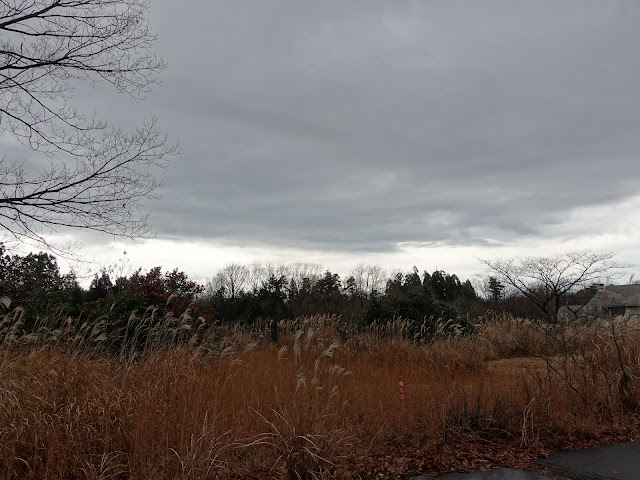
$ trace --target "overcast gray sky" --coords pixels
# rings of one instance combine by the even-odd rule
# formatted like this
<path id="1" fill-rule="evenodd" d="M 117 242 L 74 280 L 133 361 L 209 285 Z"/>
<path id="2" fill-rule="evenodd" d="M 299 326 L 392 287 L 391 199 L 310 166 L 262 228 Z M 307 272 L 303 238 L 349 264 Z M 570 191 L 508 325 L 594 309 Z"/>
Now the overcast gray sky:
<path id="1" fill-rule="evenodd" d="M 640 264 L 640 129 L 640 2 L 634 1 L 382 1 L 270 1 L 153 0 L 150 21 L 160 38 L 156 51 L 169 63 L 162 82 L 141 105 L 102 86 L 77 93 L 78 106 L 126 126 L 157 114 L 163 129 L 182 144 L 182 153 L 164 174 L 163 199 L 147 204 L 159 239 L 134 248 L 107 238 L 85 238 L 86 248 L 104 262 L 115 261 L 125 247 L 133 265 L 179 267 L 196 276 L 207 276 L 228 262 L 309 260 L 346 274 L 359 261 L 397 268 L 444 269 L 464 277 L 482 270 L 475 258 L 509 255 L 545 255 L 581 248 L 618 250 L 621 260 Z"/>

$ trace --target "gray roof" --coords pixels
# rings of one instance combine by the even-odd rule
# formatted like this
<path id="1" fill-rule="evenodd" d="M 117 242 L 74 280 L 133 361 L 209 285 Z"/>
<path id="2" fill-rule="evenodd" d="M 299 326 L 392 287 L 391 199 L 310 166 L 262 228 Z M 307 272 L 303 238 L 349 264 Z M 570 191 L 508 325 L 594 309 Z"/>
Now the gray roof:
<path id="1" fill-rule="evenodd" d="M 593 306 L 598 306 L 609 307 L 616 306 L 635 307 L 640 306 L 640 284 L 634 284 L 630 285 L 610 285 L 603 287 L 599 287 L 599 290 L 589 302 L 588 305 Z"/>

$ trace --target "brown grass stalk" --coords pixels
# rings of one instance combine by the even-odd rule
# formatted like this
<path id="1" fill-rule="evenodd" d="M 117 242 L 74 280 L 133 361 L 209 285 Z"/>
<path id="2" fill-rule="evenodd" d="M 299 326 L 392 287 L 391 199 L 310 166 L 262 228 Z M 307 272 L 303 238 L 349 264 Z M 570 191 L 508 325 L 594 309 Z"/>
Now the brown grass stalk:
<path id="1" fill-rule="evenodd" d="M 84 328 L 84 339 L 77 339 L 63 322 L 59 332 L 41 331 L 36 339 L 21 339 L 14 316 L 5 318 L 0 355 L 0 479 L 144 479 L 283 478 L 294 479 L 367 477 L 377 469 L 394 469 L 392 458 L 415 454 L 403 467 L 405 473 L 438 468 L 455 445 L 474 445 L 480 451 L 499 441 L 517 449 L 558 447 L 569 441 L 589 440 L 634 427 L 640 396 L 640 335 L 636 324 L 619 318 L 614 325 L 603 323 L 552 327 L 505 318 L 482 322 L 474 336 L 439 339 L 419 347 L 398 335 L 385 338 L 368 331 L 347 336 L 328 318 L 301 319 L 294 328 L 287 324 L 278 345 L 271 345 L 258 325 L 252 334 L 242 330 L 211 338 L 208 343 L 170 340 L 181 333 L 170 321 L 171 335 L 158 331 L 153 334 L 169 344 L 133 355 L 85 346 L 107 342 L 95 328 Z M 406 404 L 399 402 L 398 376 L 405 378 Z"/>

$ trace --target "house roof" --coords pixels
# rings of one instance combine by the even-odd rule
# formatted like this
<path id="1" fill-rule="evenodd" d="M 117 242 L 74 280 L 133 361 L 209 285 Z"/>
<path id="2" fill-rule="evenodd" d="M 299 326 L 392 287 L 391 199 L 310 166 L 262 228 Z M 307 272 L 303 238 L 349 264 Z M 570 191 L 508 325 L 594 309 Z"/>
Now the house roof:
<path id="1" fill-rule="evenodd" d="M 588 305 L 593 306 L 611 307 L 615 306 L 636 307 L 640 306 L 640 284 L 634 284 L 630 285 L 608 285 L 600 288 L 594 296 L 588 303 Z"/>

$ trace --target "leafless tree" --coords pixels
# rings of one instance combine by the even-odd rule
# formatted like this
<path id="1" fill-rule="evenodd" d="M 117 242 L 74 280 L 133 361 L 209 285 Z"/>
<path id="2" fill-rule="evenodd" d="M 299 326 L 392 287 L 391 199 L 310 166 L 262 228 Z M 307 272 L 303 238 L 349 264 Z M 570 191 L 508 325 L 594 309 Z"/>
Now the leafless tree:
<path id="1" fill-rule="evenodd" d="M 256 292 L 260 290 L 268 281 L 271 276 L 278 278 L 282 276 L 289 277 L 289 266 L 285 264 L 264 263 L 257 261 L 255 261 L 245 267 L 248 269 L 246 282 L 247 286 L 251 291 Z"/>
<path id="2" fill-rule="evenodd" d="M 486 259 L 479 260 L 488 267 L 489 275 L 493 276 L 498 281 L 514 289 L 528 299 L 535 305 L 546 320 L 552 323 L 556 323 L 563 298 L 568 294 L 600 282 L 605 278 L 610 279 L 618 278 L 625 273 L 621 270 L 627 266 L 613 260 L 616 254 L 609 252 L 601 252 L 580 251 L 547 257 L 518 257 L 494 260 Z"/>
<path id="3" fill-rule="evenodd" d="M 375 292 L 382 292 L 384 289 L 386 281 L 386 276 L 384 270 L 378 265 L 367 265 L 363 263 L 359 263 L 351 272 L 350 275 L 354 278 L 357 293 L 365 297 L 369 297 Z"/>
<path id="4" fill-rule="evenodd" d="M 276 263 L 268 262 L 264 264 L 264 281 L 267 281 L 271 278 L 279 279 L 283 277 L 286 279 L 290 277 L 291 273 L 291 268 L 290 264 L 282 263 Z"/>
<path id="5" fill-rule="evenodd" d="M 228 298 L 234 299 L 237 295 L 245 290 L 248 284 L 250 270 L 247 266 L 237 263 L 231 263 L 222 268 L 214 277 L 207 281 L 206 289 L 208 294 L 212 295 L 221 292 Z"/>
<path id="6" fill-rule="evenodd" d="M 263 285 L 265 281 L 267 276 L 265 268 L 263 264 L 259 261 L 255 261 L 247 266 L 249 272 L 247 281 L 249 289 L 253 292 L 258 292 Z"/>
<path id="7" fill-rule="evenodd" d="M 306 278 L 310 285 L 314 285 L 320 278 L 322 274 L 322 265 L 311 262 L 294 262 L 289 265 L 288 268 L 291 279 L 298 285 L 302 285 Z"/>
<path id="8" fill-rule="evenodd" d="M 256 261 L 250 264 L 246 265 L 234 263 L 227 265 L 214 276 L 207 281 L 207 294 L 212 295 L 222 290 L 227 297 L 233 298 L 241 291 L 248 290 L 256 293 L 268 282 L 271 277 L 278 279 L 283 277 L 287 280 L 292 280 L 300 286 L 305 278 L 313 285 L 321 277 L 322 265 L 310 262 L 276 263 L 262 263 Z"/>
<path id="9" fill-rule="evenodd" d="M 157 40 L 147 22 L 148 0 L 2 0 L 0 4 L 0 143 L 22 145 L 27 162 L 5 156 L 0 159 L 0 228 L 10 239 L 48 244 L 45 235 L 66 227 L 80 228 L 130 238 L 146 237 L 151 233 L 146 215 L 140 209 L 143 200 L 154 197 L 158 184 L 153 172 L 155 167 L 163 166 L 177 150 L 158 129 L 157 120 L 153 118 L 132 131 L 126 132 L 77 110 L 71 102 L 74 88 L 79 82 L 87 81 L 95 85 L 108 85 L 138 101 L 157 83 L 157 75 L 166 64 L 151 51 Z"/>

